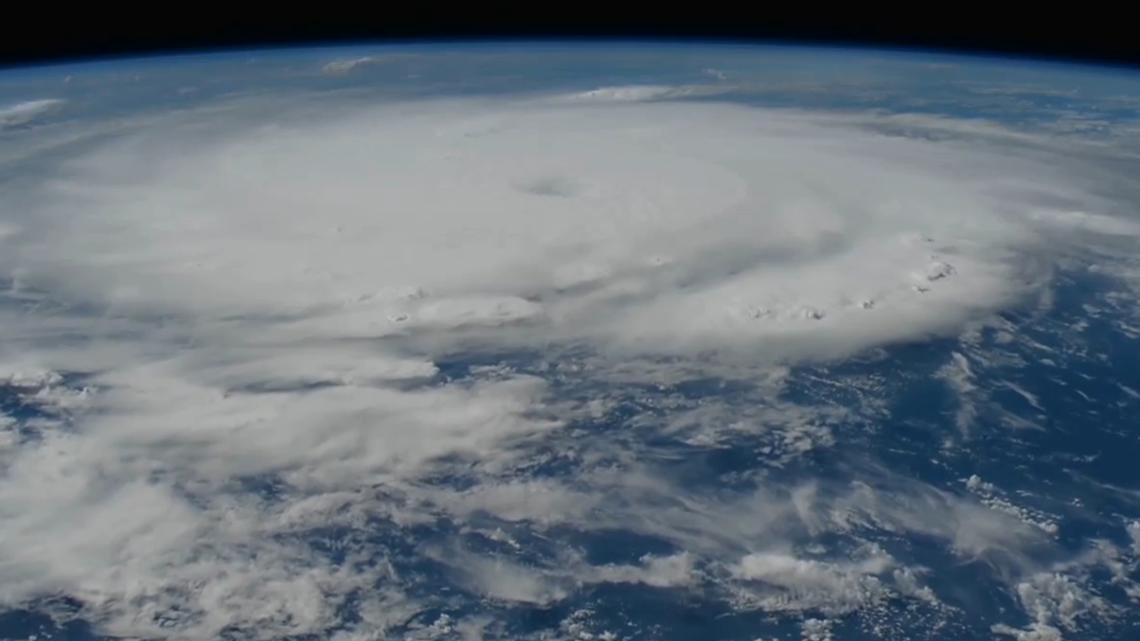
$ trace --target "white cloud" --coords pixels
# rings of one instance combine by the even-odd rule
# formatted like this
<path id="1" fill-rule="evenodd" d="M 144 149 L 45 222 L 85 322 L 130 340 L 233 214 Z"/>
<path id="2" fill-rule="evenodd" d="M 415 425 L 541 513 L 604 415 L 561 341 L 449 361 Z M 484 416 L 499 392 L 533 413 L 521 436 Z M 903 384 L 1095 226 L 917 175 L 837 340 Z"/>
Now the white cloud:
<path id="1" fill-rule="evenodd" d="M 488 599 L 517 603 L 544 605 L 563 598 L 570 593 L 562 581 L 551 581 L 540 569 L 528 567 L 508 559 L 487 557 L 453 552 L 448 555 L 447 563 L 459 571 L 458 581 L 474 592 Z"/>
<path id="2" fill-rule="evenodd" d="M 635 564 L 590 565 L 577 555 L 567 552 L 561 554 L 556 565 L 549 566 L 520 563 L 508 557 L 480 555 L 462 549 L 435 550 L 429 554 L 437 561 L 451 568 L 459 583 L 481 597 L 505 602 L 544 605 L 566 598 L 577 587 L 587 584 L 637 584 L 658 588 L 674 588 L 688 586 L 696 581 L 695 558 L 684 552 L 666 556 L 644 556 Z"/>
<path id="3" fill-rule="evenodd" d="M 374 57 L 368 56 L 356 57 L 358 58 L 335 60 L 328 63 L 321 69 L 325 74 L 332 75 L 344 75 L 359 67 L 368 65 L 377 64 L 378 60 Z"/>
<path id="4" fill-rule="evenodd" d="M 1015 594 L 1032 621 L 1021 630 L 1004 624 L 998 624 L 993 627 L 994 632 L 1014 637 L 1018 641 L 1059 641 L 1064 638 L 1063 631 L 1079 631 L 1084 618 L 1103 619 L 1108 607 L 1102 598 L 1091 593 L 1067 576 L 1056 573 L 1040 573 L 1017 585 Z"/>
<path id="5" fill-rule="evenodd" d="M 977 419 L 980 411 L 978 407 L 980 392 L 976 383 L 969 359 L 961 353 L 953 352 L 952 360 L 941 368 L 938 373 L 939 377 L 944 380 L 955 394 L 958 405 L 955 415 L 955 422 L 962 436 L 968 438 Z"/>
<path id="6" fill-rule="evenodd" d="M 801 637 L 802 641 L 833 641 L 834 637 L 831 629 L 834 621 L 814 618 L 809 618 L 804 620 L 801 626 Z"/>
<path id="7" fill-rule="evenodd" d="M 58 109 L 66 101 L 59 99 L 42 99 L 26 101 L 8 105 L 0 106 L 0 131 L 7 128 L 28 124 L 41 116 Z"/>
<path id="8" fill-rule="evenodd" d="M 349 74 L 358 69 L 366 67 L 385 64 L 397 60 L 415 57 L 411 54 L 385 54 L 381 55 L 369 55 L 352 58 L 346 58 L 330 61 L 322 67 L 322 73 L 333 76 L 341 76 Z"/>
<path id="9" fill-rule="evenodd" d="M 659 100 L 673 100 L 682 98 L 712 95 L 729 91 L 732 88 L 715 85 L 626 85 L 624 86 L 608 86 L 562 96 L 558 99 L 574 102 L 643 102 Z M 723 80 L 723 75 L 717 78 Z"/>
<path id="10" fill-rule="evenodd" d="M 996 634 L 1011 636 L 1018 641 L 1063 641 L 1063 636 L 1061 631 L 1051 625 L 1034 622 L 1022 629 L 1015 628 L 1006 624 L 994 624 L 990 630 Z"/>
<path id="11" fill-rule="evenodd" d="M 893 564 L 889 558 L 877 556 L 856 563 L 834 563 L 798 558 L 782 553 L 763 552 L 750 554 L 742 558 L 734 571 L 738 578 L 748 581 L 757 581 L 776 589 L 775 593 L 762 595 L 760 603 L 768 610 L 817 610 L 828 613 L 847 613 L 871 602 L 885 598 L 890 590 L 877 575 L 889 570 Z"/>
<path id="12" fill-rule="evenodd" d="M 636 583 L 661 588 L 684 586 L 694 581 L 694 559 L 690 554 L 682 552 L 674 555 L 659 557 L 643 557 L 641 566 L 625 565 L 613 565 L 600 567 L 595 570 L 595 576 L 593 580 L 612 583 Z"/>

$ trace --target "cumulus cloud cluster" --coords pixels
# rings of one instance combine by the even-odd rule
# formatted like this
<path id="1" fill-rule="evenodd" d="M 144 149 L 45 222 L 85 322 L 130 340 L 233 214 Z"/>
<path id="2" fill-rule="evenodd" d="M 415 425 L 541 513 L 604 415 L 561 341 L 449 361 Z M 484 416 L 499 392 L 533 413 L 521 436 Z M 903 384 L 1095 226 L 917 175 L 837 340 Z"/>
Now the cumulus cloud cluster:
<path id="1" fill-rule="evenodd" d="M 913 572 L 879 549 L 856 559 L 806 558 L 793 544 L 823 532 L 847 537 L 859 524 L 933 536 L 963 558 L 982 559 L 1017 575 L 1033 568 L 1027 551 L 1048 543 L 1043 533 L 1011 517 L 931 489 L 897 495 L 863 486 L 818 490 L 811 484 L 740 498 L 678 490 L 637 461 L 574 436 L 574 426 L 607 408 L 559 397 L 543 374 L 488 369 L 461 376 L 443 371 L 444 361 L 465 352 L 582 349 L 598 356 L 579 376 L 625 380 L 631 363 L 676 358 L 648 371 L 732 365 L 758 379 L 789 363 L 839 358 L 874 346 L 958 330 L 967 321 L 1010 304 L 1049 276 L 1039 257 L 1057 226 L 1139 235 L 1067 169 L 1043 164 L 1033 150 L 884 135 L 861 116 L 821 115 L 707 102 L 671 102 L 684 88 L 605 89 L 573 96 L 395 102 L 341 110 L 284 112 L 255 125 L 240 103 L 229 110 L 176 115 L 94 144 L 27 183 L 3 212 L 0 269 L 11 283 L 0 321 L 9 340 L 3 357 L 16 367 L 4 389 L 49 408 L 33 435 L 0 421 L 0 603 L 21 604 L 51 594 L 73 595 L 100 629 L 114 634 L 212 637 L 234 627 L 265 638 L 335 629 L 339 608 L 355 602 L 362 627 L 383 631 L 417 610 L 391 560 L 355 539 L 371 529 L 458 522 L 504 552 L 522 546 L 511 532 L 479 530 L 480 518 L 544 528 L 560 524 L 585 532 L 620 528 L 666 542 L 673 551 L 604 564 L 564 550 L 527 563 L 459 541 L 433 542 L 419 553 L 448 569 L 458 586 L 498 603 L 549 603 L 588 583 L 633 583 L 668 589 L 715 585 L 729 601 L 772 610 L 843 612 L 893 596 L 930 604 L 938 601 Z M 518 480 L 554 438 L 580 444 L 582 473 L 574 482 Z M 790 452 L 829 442 L 825 420 L 775 405 L 756 424 L 779 424 Z M 721 414 L 707 408 L 665 420 L 664 433 L 724 428 Z M 338 527 L 342 556 L 314 550 L 313 536 Z M 1047 581 L 1024 589 L 1033 604 L 1052 597 Z M 948 376 L 966 389 L 970 372 L 961 362 Z M 331 64 L 328 73 L 346 73 L 370 59 Z"/>

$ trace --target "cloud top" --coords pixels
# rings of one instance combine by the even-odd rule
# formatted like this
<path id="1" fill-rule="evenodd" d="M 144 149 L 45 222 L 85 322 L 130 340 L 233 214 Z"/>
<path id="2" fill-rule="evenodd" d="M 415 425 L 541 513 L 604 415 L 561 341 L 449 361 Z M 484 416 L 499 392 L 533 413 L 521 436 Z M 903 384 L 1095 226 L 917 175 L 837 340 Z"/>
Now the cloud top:
<path id="1" fill-rule="evenodd" d="M 290 316 L 294 321 L 273 324 L 269 333 L 362 337 L 521 325 L 540 328 L 511 335 L 584 340 L 649 352 L 719 348 L 758 350 L 782 358 L 838 355 L 866 346 L 948 329 L 977 313 L 1018 297 L 1034 276 L 1022 270 L 1040 225 L 1114 225 L 1118 234 L 1136 230 L 1103 214 L 1076 216 L 1025 206 L 1024 193 L 1065 191 L 1062 182 L 1043 182 L 1036 166 L 999 153 L 881 135 L 800 114 L 712 104 L 550 105 L 490 101 L 386 106 L 335 121 L 246 130 L 227 139 L 198 141 L 176 123 L 165 130 L 115 142 L 69 163 L 67 173 L 36 195 L 36 216 L 19 237 L 9 233 L 5 264 L 33 282 L 94 304 L 151 313 Z"/>

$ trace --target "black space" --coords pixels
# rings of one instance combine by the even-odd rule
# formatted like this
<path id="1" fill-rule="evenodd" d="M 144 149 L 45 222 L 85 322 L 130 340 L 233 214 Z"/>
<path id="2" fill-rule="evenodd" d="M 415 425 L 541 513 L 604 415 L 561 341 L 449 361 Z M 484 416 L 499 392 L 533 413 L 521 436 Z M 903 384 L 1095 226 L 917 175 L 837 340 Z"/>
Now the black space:
<path id="1" fill-rule="evenodd" d="M 836 10 L 823 5 L 800 3 L 797 14 L 756 3 L 745 9 L 690 2 L 669 10 L 663 2 L 622 13 L 613 7 L 566 3 L 538 5 L 529 13 L 511 13 L 483 3 L 468 3 L 456 9 L 444 4 L 376 5 L 364 10 L 343 4 L 313 5 L 307 13 L 285 11 L 270 4 L 250 15 L 235 15 L 232 9 L 177 4 L 115 12 L 102 7 L 74 11 L 61 5 L 21 5 L 21 12 L 9 11 L 0 24 L 0 67 L 81 59 L 221 49 L 385 41 L 539 39 L 685 39 L 906 47 L 978 54 L 995 54 L 1140 67 L 1140 32 L 1124 14 L 1099 12 L 1092 5 L 1065 5 L 1049 11 L 1043 3 L 1019 13 L 1002 13 L 996 4 L 983 11 L 959 5 L 925 5 L 908 10 Z"/>

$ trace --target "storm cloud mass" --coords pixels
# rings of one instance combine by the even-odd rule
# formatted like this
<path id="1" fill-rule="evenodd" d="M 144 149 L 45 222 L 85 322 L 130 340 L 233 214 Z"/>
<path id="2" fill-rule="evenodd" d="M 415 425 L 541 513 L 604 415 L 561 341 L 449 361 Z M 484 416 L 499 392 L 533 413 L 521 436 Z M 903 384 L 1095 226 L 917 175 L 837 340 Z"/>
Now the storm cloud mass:
<path id="1" fill-rule="evenodd" d="M 922 537 L 961 563 L 981 563 L 1000 580 L 1023 613 L 993 628 L 1021 639 L 1051 639 L 1091 618 L 1111 621 L 1127 614 L 1081 582 L 1088 572 L 1112 573 L 1138 599 L 1136 546 L 1091 540 L 1075 555 L 1057 546 L 1057 526 L 975 476 L 951 492 L 874 461 L 851 461 L 843 477 L 823 477 L 796 462 L 816 451 L 846 461 L 840 434 L 873 407 L 797 403 L 785 394 L 792 369 L 873 355 L 894 345 L 978 331 L 1006 309 L 1047 309 L 1061 262 L 1090 251 L 1125 291 L 1140 292 L 1140 219 L 1126 180 L 1137 158 L 1129 147 L 972 119 L 747 105 L 719 99 L 723 86 L 601 86 L 582 91 L 366 100 L 351 94 L 219 98 L 202 106 L 117 123 L 52 129 L 59 146 L 15 145 L 1 159 L 0 271 L 8 280 L 1 313 L 0 382 L 37 414 L 34 422 L 0 417 L 0 603 L 17 608 L 65 594 L 101 634 L 160 638 L 262 638 L 314 634 L 341 639 L 499 637 L 494 611 L 467 617 L 445 614 L 460 596 L 436 595 L 399 563 L 418 558 L 461 594 L 503 607 L 558 604 L 592 585 L 640 585 L 698 595 L 732 610 L 810 614 L 803 631 L 827 634 L 827 617 L 904 606 L 921 621 L 953 621 L 955 610 L 921 563 L 877 544 L 868 530 Z M 763 444 L 771 472 L 718 485 L 692 483 L 659 443 L 684 444 L 694 457 L 735 435 Z M 968 442 L 980 407 L 971 357 L 957 353 L 938 373 L 961 402 L 946 442 Z M 747 384 L 744 399 L 682 403 L 660 390 L 706 378 Z M 604 559 L 590 553 L 589 538 L 619 531 L 647 544 L 635 558 Z M 0 114 L 0 127 L 28 124 L 40 109 L 68 107 L 32 96 Z M 341 79 L 373 63 L 316 64 Z M 630 411 L 628 398 L 650 396 L 657 406 Z M 1136 541 L 1136 521 L 1119 521 L 1119 535 Z"/>

